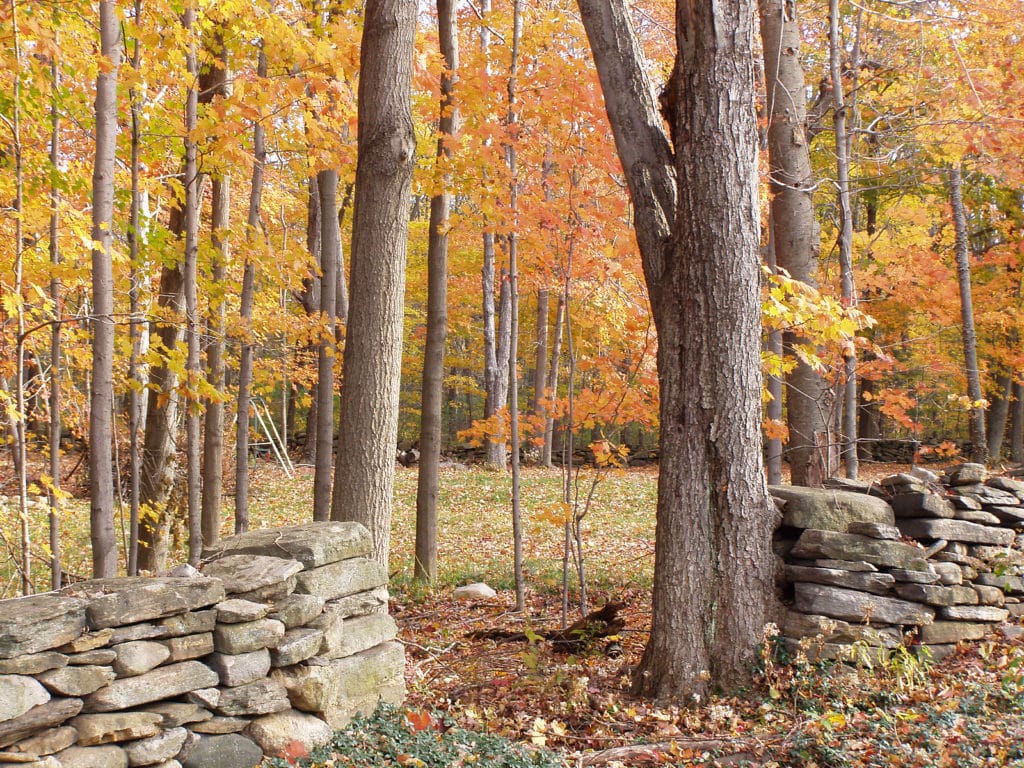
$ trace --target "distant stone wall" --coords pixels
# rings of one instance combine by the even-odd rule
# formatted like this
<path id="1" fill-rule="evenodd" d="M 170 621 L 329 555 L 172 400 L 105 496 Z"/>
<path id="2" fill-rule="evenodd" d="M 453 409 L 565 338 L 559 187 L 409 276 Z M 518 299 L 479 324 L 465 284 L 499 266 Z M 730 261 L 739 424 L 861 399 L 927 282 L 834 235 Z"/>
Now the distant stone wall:
<path id="1" fill-rule="evenodd" d="M 780 632 L 787 646 L 823 658 L 849 658 L 851 644 L 860 643 L 876 649 L 881 654 L 909 640 L 914 648 L 927 647 L 934 659 L 950 654 L 961 640 L 978 640 L 1010 619 L 1024 617 L 1024 482 L 1008 477 L 989 477 L 983 465 L 963 464 L 949 469 L 943 477 L 922 469 L 885 478 L 877 485 L 835 480 L 833 488 L 817 489 L 775 486 L 770 489 L 783 515 L 773 543 L 782 562 L 778 582 L 789 605 Z"/>
<path id="2" fill-rule="evenodd" d="M 0 768 L 125 768 L 132 765 L 165 768 L 253 768 L 267 756 L 324 743 L 357 712 L 371 712 L 380 700 L 397 703 L 404 698 L 404 649 L 395 639 L 397 628 L 387 611 L 386 571 L 369 557 L 372 542 L 366 529 L 354 523 L 326 522 L 238 534 L 205 552 L 201 575 L 184 565 L 168 576 L 86 580 L 62 591 L 0 602 Z"/>

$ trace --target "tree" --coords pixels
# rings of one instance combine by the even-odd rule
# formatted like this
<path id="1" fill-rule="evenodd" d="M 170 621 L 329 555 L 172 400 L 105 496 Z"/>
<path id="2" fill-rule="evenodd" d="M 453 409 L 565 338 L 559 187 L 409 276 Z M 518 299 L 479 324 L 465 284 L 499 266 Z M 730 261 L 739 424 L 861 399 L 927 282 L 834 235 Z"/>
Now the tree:
<path id="1" fill-rule="evenodd" d="M 457 21 L 454 4 L 451 0 L 437 0 L 439 45 L 445 64 L 440 83 L 440 98 L 436 163 L 439 189 L 431 198 L 430 229 L 428 236 L 428 284 L 427 337 L 425 342 L 421 406 L 420 451 L 417 496 L 415 556 L 415 578 L 432 582 L 437 576 L 437 504 L 442 433 L 442 409 L 445 349 L 447 330 L 448 237 L 451 175 L 446 165 L 452 154 L 451 145 L 459 131 L 458 111 L 454 96 L 458 77 L 459 57 Z"/>
<path id="2" fill-rule="evenodd" d="M 117 4 L 115 0 L 100 0 L 101 53 L 105 62 L 97 74 L 95 107 L 96 121 L 96 149 L 93 173 L 93 231 L 92 236 L 93 314 L 92 394 L 90 401 L 89 467 L 90 471 L 90 513 L 94 576 L 103 578 L 116 576 L 117 560 L 113 520 L 114 508 L 112 446 L 113 436 L 114 288 L 111 250 L 113 230 L 114 172 L 117 126 L 117 76 L 122 54 Z"/>
<path id="3" fill-rule="evenodd" d="M 748 682 L 768 611 L 772 587 L 770 541 L 774 521 L 762 471 L 760 423 L 761 388 L 754 53 L 753 44 L 755 9 L 750 0 L 711 0 L 706 3 L 677 2 L 676 57 L 673 73 L 663 98 L 673 143 L 665 135 L 627 8 L 621 0 L 580 0 L 579 4 L 606 101 L 608 114 L 635 210 L 635 228 L 658 335 L 661 431 L 652 633 L 634 680 L 635 691 L 650 697 L 688 700 L 718 688 L 733 690 Z"/>
<path id="4" fill-rule="evenodd" d="M 373 557 L 386 567 L 390 542 L 390 523 L 397 434 L 408 215 L 415 142 L 410 106 L 416 6 L 401 0 L 367 0 L 363 27 L 358 98 L 358 160 L 356 174 L 350 285 L 350 317 L 343 360 L 344 382 L 331 518 L 364 523 L 373 535 Z"/>

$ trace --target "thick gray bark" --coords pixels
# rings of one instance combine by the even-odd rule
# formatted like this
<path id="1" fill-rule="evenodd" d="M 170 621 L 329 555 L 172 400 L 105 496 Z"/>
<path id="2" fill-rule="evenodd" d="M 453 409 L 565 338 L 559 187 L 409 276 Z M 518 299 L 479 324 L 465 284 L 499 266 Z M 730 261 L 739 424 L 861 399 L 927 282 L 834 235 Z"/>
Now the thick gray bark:
<path id="1" fill-rule="evenodd" d="M 318 267 L 303 281 L 303 290 L 298 299 L 307 315 L 319 314 L 321 302 L 322 239 L 321 212 L 318 178 L 315 174 L 308 179 L 307 208 L 307 228 L 306 237 L 307 249 L 311 262 Z M 310 407 L 307 414 L 305 440 L 301 463 L 316 466 L 317 434 L 319 395 L 315 381 L 310 392 Z M 307 346 L 303 354 L 311 355 L 315 347 Z"/>
<path id="2" fill-rule="evenodd" d="M 543 417 L 545 412 L 544 399 L 544 391 L 547 373 L 548 337 L 549 291 L 545 288 L 539 288 L 537 294 L 537 307 L 536 338 L 532 409 L 535 416 Z"/>
<path id="3" fill-rule="evenodd" d="M 416 578 L 428 582 L 437 579 L 437 540 L 439 473 L 442 436 L 442 415 L 445 348 L 447 333 L 447 267 L 450 175 L 445 165 L 451 156 L 450 141 L 456 136 L 458 129 L 458 114 L 454 96 L 458 75 L 459 56 L 456 15 L 453 0 L 437 0 L 439 47 L 445 62 L 445 69 L 440 80 L 440 93 L 437 158 L 441 189 L 431 200 L 428 246 L 428 269 L 427 332 L 424 352 L 419 449 L 420 453 L 417 491 L 415 557 L 414 572 Z"/>
<path id="4" fill-rule="evenodd" d="M 114 501 L 112 438 L 114 329 L 113 276 L 111 257 L 114 191 L 114 173 L 117 127 L 117 81 L 121 55 L 120 27 L 115 0 L 100 0 L 101 53 L 111 64 L 98 73 L 95 105 L 96 123 L 96 148 L 93 177 L 92 239 L 99 246 L 92 249 L 93 329 L 92 382 L 89 429 L 90 512 L 93 576 L 103 578 L 116 576 L 117 556 L 113 521 Z"/>
<path id="5" fill-rule="evenodd" d="M 760 27 L 763 44 L 768 119 L 767 136 L 770 161 L 772 238 L 777 266 L 797 280 L 817 288 L 819 232 L 813 209 L 814 176 L 811 166 L 806 126 L 805 76 L 800 60 L 800 29 L 794 0 L 760 0 Z M 786 412 L 790 438 L 786 453 L 791 469 L 792 483 L 799 485 L 820 485 L 825 478 L 820 476 L 821 459 L 817 456 L 815 435 L 826 431 L 830 390 L 821 373 L 797 358 L 797 365 L 786 377 Z M 786 334 L 785 345 L 792 352 L 793 345 L 806 344 L 806 339 L 796 332 Z"/>
<path id="6" fill-rule="evenodd" d="M 967 393 L 972 403 L 969 413 L 969 432 L 971 444 L 971 461 L 983 463 L 988 461 L 985 424 L 985 408 L 979 404 L 983 397 L 977 355 L 977 345 L 972 302 L 969 244 L 966 213 L 962 195 L 962 176 L 959 168 L 951 168 L 948 172 L 948 183 L 955 235 L 954 253 L 958 276 L 965 368 L 967 383 Z"/>
<path id="7" fill-rule="evenodd" d="M 1013 401 L 1011 415 L 1010 444 L 1011 460 L 1018 464 L 1024 462 L 1024 385 L 1019 381 L 1014 381 L 1012 388 L 1012 397 Z"/>
<path id="8" fill-rule="evenodd" d="M 658 371 L 661 388 L 661 447 L 652 632 L 634 682 L 638 693 L 688 702 L 717 688 L 734 690 L 749 683 L 773 588 L 770 537 L 774 523 L 762 469 L 760 422 L 760 336 L 754 55 L 753 48 L 755 9 L 750 0 L 715 0 L 677 3 L 677 58 L 672 87 L 664 99 L 675 143 L 674 157 L 661 130 L 643 60 L 622 0 L 579 0 L 580 9 L 598 68 L 609 116 L 635 207 L 637 235 L 659 335 Z"/>
<path id="9" fill-rule="evenodd" d="M 316 420 L 315 434 L 316 446 L 313 497 L 313 520 L 324 521 L 330 519 L 333 466 L 334 410 L 334 364 L 337 351 L 335 334 L 337 297 L 337 273 L 339 268 L 340 240 L 337 199 L 338 175 L 337 170 L 323 170 L 316 175 L 320 209 L 321 235 L 320 262 L 321 266 L 320 315 L 324 324 L 318 345 L 318 355 L 315 416 Z M 307 442 L 311 430 L 307 428 Z"/>
<path id="10" fill-rule="evenodd" d="M 1012 386 L 1012 380 L 1009 372 L 1003 372 L 996 377 L 995 386 L 995 392 L 991 400 L 986 427 L 986 439 L 988 455 L 993 462 L 999 462 L 1001 455 L 1008 418 Z"/>
<path id="11" fill-rule="evenodd" d="M 360 58 L 358 143 L 350 285 L 350 315 L 343 361 L 344 381 L 341 398 L 341 419 L 332 511 L 332 519 L 362 522 L 372 533 L 374 559 L 386 567 L 388 561 L 400 384 L 403 308 L 411 178 L 415 152 L 415 140 L 410 107 L 413 48 L 416 22 L 416 5 L 400 0 L 367 0 Z"/>

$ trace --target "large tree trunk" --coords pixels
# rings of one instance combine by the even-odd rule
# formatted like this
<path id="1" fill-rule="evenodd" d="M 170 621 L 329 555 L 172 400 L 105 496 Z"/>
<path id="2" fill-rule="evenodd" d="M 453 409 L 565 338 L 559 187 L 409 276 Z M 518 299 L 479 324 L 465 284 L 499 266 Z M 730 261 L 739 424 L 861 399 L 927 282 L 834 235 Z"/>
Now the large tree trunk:
<path id="1" fill-rule="evenodd" d="M 814 180 L 806 131 L 805 78 L 800 59 L 800 32 L 795 3 L 790 0 L 760 0 L 760 29 L 763 43 L 768 122 L 767 136 L 770 161 L 772 240 L 777 266 L 799 281 L 817 287 L 819 232 L 813 209 Z M 786 377 L 786 410 L 789 433 L 788 457 L 793 483 L 799 485 L 820 485 L 824 480 L 816 468 L 820 466 L 815 436 L 826 431 L 830 390 L 821 373 L 797 357 L 796 366 Z M 808 343 L 800 333 L 785 333 L 785 347 L 792 353 L 793 346 Z"/>
<path id="2" fill-rule="evenodd" d="M 411 177 L 415 153 L 415 140 L 410 108 L 413 47 L 416 22 L 416 5 L 400 0 L 367 0 L 360 58 L 357 170 L 351 265 L 350 317 L 343 360 L 344 381 L 332 518 L 364 523 L 373 535 L 373 558 L 386 567 L 388 562 L 399 401 L 404 290 Z"/>
<path id="3" fill-rule="evenodd" d="M 579 4 L 601 80 L 610 120 L 634 204 L 637 236 L 659 336 L 658 370 L 661 389 L 661 471 L 659 483 L 652 632 L 634 682 L 642 695 L 689 702 L 716 689 L 736 690 L 750 681 L 773 587 L 770 539 L 774 521 L 762 471 L 760 420 L 761 393 L 755 95 L 753 42 L 755 10 L 750 0 L 723 0 L 677 4 L 677 57 L 672 86 L 664 97 L 675 146 L 674 155 L 662 131 L 638 43 L 622 0 L 580 0 Z"/>
<path id="4" fill-rule="evenodd" d="M 948 173 L 948 182 L 955 234 L 955 257 L 958 276 L 962 326 L 962 336 L 968 395 L 971 401 L 969 416 L 969 432 L 971 444 L 971 461 L 984 463 L 988 460 L 985 424 L 985 410 L 981 403 L 983 396 L 977 354 L 977 344 L 974 321 L 971 287 L 970 258 L 966 213 L 962 196 L 962 179 L 960 168 L 951 168 Z"/>
<path id="5" fill-rule="evenodd" d="M 454 96 L 458 74 L 459 56 L 456 15 L 453 0 L 437 0 L 439 46 L 446 65 L 441 77 L 437 154 L 437 167 L 441 185 L 440 192 L 432 197 L 428 241 L 428 268 L 427 331 L 424 353 L 419 448 L 420 452 L 417 488 L 415 556 L 414 575 L 418 579 L 430 582 L 437 577 L 437 506 L 442 435 L 442 415 L 445 348 L 447 333 L 447 268 L 450 173 L 446 167 L 451 154 L 450 145 L 458 131 L 458 114 Z"/>
<path id="6" fill-rule="evenodd" d="M 766 477 L 770 486 L 782 483 L 783 441 L 781 437 L 767 438 L 765 447 Z M 765 417 L 772 422 L 781 422 L 783 417 L 783 377 L 772 374 L 765 383 L 769 399 L 765 407 Z M 773 329 L 768 332 L 766 340 L 766 352 L 780 360 L 784 351 L 782 330 Z M 773 274 L 777 273 L 773 215 L 770 212 L 768 222 L 769 230 L 767 248 L 767 267 Z"/>
<path id="7" fill-rule="evenodd" d="M 319 522 L 330 519 L 333 464 L 334 413 L 334 365 L 337 347 L 335 335 L 337 295 L 337 273 L 339 269 L 340 237 L 337 200 L 338 174 L 337 170 L 323 170 L 316 175 L 320 207 L 321 237 L 320 257 L 321 269 L 320 312 L 323 325 L 318 345 L 318 357 L 315 412 L 316 418 L 315 436 L 316 444 L 313 498 L 313 519 Z M 307 427 L 307 442 L 312 431 Z"/>
<path id="8" fill-rule="evenodd" d="M 1024 385 L 1019 381 L 1014 381 L 1012 388 L 1012 401 L 1010 440 L 1011 461 L 1019 464 L 1024 462 Z M 1020 375 L 1019 370 L 1016 375 Z"/>
<path id="9" fill-rule="evenodd" d="M 307 249 L 311 262 L 321 267 L 322 241 L 321 211 L 318 178 L 314 175 L 308 179 L 307 210 L 307 228 L 306 237 Z M 307 414 L 305 440 L 301 463 L 316 467 L 317 434 L 319 395 L 315 381 L 310 392 L 310 407 Z M 316 269 L 303 281 L 303 290 L 299 297 L 300 302 L 307 315 L 320 313 L 322 283 L 320 275 Z M 308 345 L 301 354 L 311 355 L 313 348 Z"/>
<path id="10" fill-rule="evenodd" d="M 117 82 L 121 53 L 120 28 L 115 0 L 100 0 L 101 53 L 110 64 L 97 74 L 95 143 L 96 147 L 93 178 L 92 239 L 98 245 L 92 250 L 93 325 L 92 384 L 89 427 L 90 513 L 93 572 L 95 577 L 104 578 L 116 576 L 117 556 L 113 519 L 114 496 L 112 450 L 113 368 L 114 346 L 114 291 L 111 253 L 114 192 L 114 172 L 117 126 Z"/>
<path id="11" fill-rule="evenodd" d="M 996 377 L 995 386 L 995 393 L 992 398 L 986 425 L 987 430 L 986 437 L 987 451 L 991 461 L 998 462 L 1001 457 L 1004 437 L 1008 420 L 1010 403 L 1012 391 L 1012 378 L 1008 372 L 1002 372 Z"/>
<path id="12" fill-rule="evenodd" d="M 129 460 L 130 490 L 129 538 L 127 574 L 134 577 L 138 572 L 140 494 L 142 459 L 139 441 L 142 418 L 143 399 L 141 395 L 143 340 L 141 313 L 141 288 L 142 272 L 140 260 L 141 212 L 141 111 L 139 90 L 133 86 L 129 91 L 131 122 L 131 153 L 130 162 L 131 184 L 130 223 L 127 235 L 130 261 L 129 313 L 130 352 L 128 378 L 131 385 L 128 395 Z M 133 42 L 132 69 L 137 72 L 141 66 L 141 42 L 137 37 Z M 134 0 L 134 15 L 136 24 L 141 24 L 142 0 Z"/>
<path id="13" fill-rule="evenodd" d="M 566 307 L 564 293 L 559 293 L 558 297 L 550 360 L 545 389 L 553 400 L 557 397 L 560 367 L 562 336 L 565 322 Z M 552 459 L 554 438 L 554 421 L 553 412 L 550 408 L 545 412 L 544 433 L 544 439 L 541 458 L 541 463 L 546 467 L 553 467 Z"/>
<path id="14" fill-rule="evenodd" d="M 539 288 L 537 294 L 537 310 L 536 333 L 535 362 L 533 388 L 533 398 L 530 406 L 535 416 L 543 418 L 545 412 L 544 397 L 544 392 L 547 374 L 548 336 L 549 292 L 547 288 Z"/>
<path id="15" fill-rule="evenodd" d="M 205 400 L 202 465 L 202 537 L 204 546 L 210 546 L 219 540 L 222 501 L 224 433 L 224 400 L 219 397 Z M 223 287 L 226 282 L 230 217 L 230 177 L 225 173 L 214 178 L 212 186 L 211 237 L 213 248 L 211 271 L 211 280 L 214 286 Z M 208 317 L 209 337 L 207 348 L 207 381 L 216 392 L 224 393 L 226 378 L 225 366 L 226 304 L 222 290 L 217 292 L 221 298 L 211 298 Z M 208 71 L 200 80 L 201 90 L 225 98 L 229 96 L 227 55 L 222 32 L 218 30 L 213 39 L 213 61 Z"/>

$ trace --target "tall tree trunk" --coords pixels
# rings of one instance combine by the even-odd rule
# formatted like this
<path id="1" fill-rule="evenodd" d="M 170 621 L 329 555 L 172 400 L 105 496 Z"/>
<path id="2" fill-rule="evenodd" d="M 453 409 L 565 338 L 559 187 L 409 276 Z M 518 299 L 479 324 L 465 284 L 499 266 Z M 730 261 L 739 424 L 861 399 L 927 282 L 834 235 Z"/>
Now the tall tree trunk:
<path id="1" fill-rule="evenodd" d="M 419 448 L 420 452 L 417 490 L 415 556 L 414 573 L 416 579 L 431 582 L 437 578 L 437 539 L 439 472 L 442 437 L 442 412 L 447 326 L 447 268 L 449 209 L 451 176 L 448 165 L 451 155 L 451 146 L 460 128 L 454 94 L 458 78 L 459 56 L 456 15 L 453 0 L 437 0 L 439 47 L 446 66 L 440 78 L 440 95 L 436 172 L 439 176 L 440 192 L 431 198 L 427 261 L 428 267 L 427 332 L 424 353 Z"/>
<path id="2" fill-rule="evenodd" d="M 322 239 L 321 210 L 318 177 L 314 175 L 308 179 L 306 244 L 311 263 L 318 265 L 322 272 Z M 307 415 L 305 440 L 301 462 L 316 467 L 317 434 L 319 395 L 317 385 L 314 381 L 310 394 L 310 407 Z M 320 313 L 322 282 L 318 270 L 313 270 L 312 274 L 304 280 L 300 302 L 307 315 Z M 312 354 L 312 347 L 307 346 L 303 354 Z"/>
<path id="3" fill-rule="evenodd" d="M 255 266 L 251 254 L 247 252 L 244 267 L 239 311 L 243 334 L 240 352 L 236 441 L 235 510 L 235 533 L 247 531 L 249 526 L 248 503 L 248 460 L 250 409 L 250 392 L 252 377 L 254 349 L 251 326 L 255 289 Z M 266 156 L 265 139 L 265 130 L 261 119 L 256 121 L 253 128 L 254 158 L 247 217 L 246 230 L 247 244 L 251 247 L 259 228 Z M 257 78 L 267 78 L 267 58 L 261 41 L 257 65 Z"/>
<path id="4" fill-rule="evenodd" d="M 535 361 L 533 389 L 533 396 L 531 407 L 535 416 L 543 418 L 545 412 L 544 391 L 547 373 L 548 337 L 549 293 L 548 288 L 539 288 L 537 294 L 537 311 Z"/>
<path id="5" fill-rule="evenodd" d="M 49 240 L 49 253 L 53 274 L 50 283 L 50 298 L 53 303 L 53 314 L 51 330 L 51 346 L 48 438 L 50 486 L 48 490 L 49 516 L 49 535 L 51 566 L 51 589 L 58 590 L 62 584 L 60 533 L 61 491 L 61 391 L 60 370 L 62 363 L 62 292 L 59 268 L 62 261 L 59 242 L 61 197 L 58 182 L 58 170 L 60 166 L 60 114 L 58 108 L 58 94 L 60 86 L 59 54 L 54 54 L 51 63 L 51 79 L 52 83 L 50 160 L 51 168 Z M 59 12 L 55 11 L 55 42 L 59 52 Z"/>
<path id="6" fill-rule="evenodd" d="M 227 271 L 230 218 L 230 178 L 225 172 L 213 178 L 212 191 L 211 236 L 213 251 L 210 277 L 215 289 L 209 303 L 209 340 L 207 346 L 207 382 L 218 393 L 223 394 L 226 380 L 225 366 L 226 306 L 224 296 Z M 222 397 L 206 399 L 203 436 L 201 505 L 202 536 L 203 546 L 210 546 L 219 540 L 222 501 L 224 433 L 224 401 Z M 214 97 L 226 98 L 230 95 L 227 54 L 222 29 L 218 29 L 212 40 L 212 62 L 200 80 L 200 89 Z"/>
<path id="7" fill-rule="evenodd" d="M 772 486 L 782 483 L 783 442 L 781 438 L 767 438 L 765 450 L 767 483 Z M 783 380 L 781 376 L 770 375 L 766 383 L 769 399 L 765 407 L 766 418 L 773 422 L 781 422 L 783 417 Z M 783 335 L 779 329 L 773 329 L 768 332 L 766 342 L 766 351 L 780 361 L 784 352 Z M 774 275 L 777 271 L 773 214 L 769 213 L 768 222 L 767 266 Z"/>
<path id="8" fill-rule="evenodd" d="M 689 702 L 716 689 L 735 690 L 749 683 L 772 593 L 771 534 L 774 522 L 763 474 L 760 426 L 760 339 L 754 54 L 753 41 L 756 10 L 750 0 L 710 0 L 705 3 L 677 2 L 677 60 L 668 92 L 664 95 L 675 152 L 664 137 L 637 39 L 623 0 L 580 0 L 579 5 L 600 77 L 608 113 L 633 202 L 638 242 L 659 335 L 658 370 L 661 389 L 661 452 L 651 636 L 635 678 L 635 690 L 647 696 Z"/>
<path id="9" fill-rule="evenodd" d="M 334 414 L 334 364 L 337 351 L 335 334 L 337 294 L 337 273 L 339 269 L 340 237 L 337 200 L 338 174 L 337 170 L 322 170 L 317 175 L 317 184 L 320 207 L 321 238 L 320 257 L 321 270 L 320 311 L 323 325 L 318 345 L 318 358 L 316 394 L 316 447 L 314 481 L 313 519 L 319 521 L 330 519 L 333 464 Z M 311 430 L 307 427 L 307 442 Z"/>
<path id="10" fill-rule="evenodd" d="M 1000 372 L 996 378 L 995 385 L 996 392 L 992 398 L 986 426 L 987 427 L 986 440 L 988 455 L 991 461 L 997 463 L 1001 458 L 1003 442 L 1009 414 L 1010 401 L 1012 396 L 1012 379 L 1009 372 Z"/>
<path id="11" fill-rule="evenodd" d="M 1011 460 L 1016 464 L 1024 463 L 1024 385 L 1019 381 L 1015 380 L 1012 387 L 1012 401 L 1010 441 Z M 1017 377 L 1021 374 L 1017 372 Z"/>
<path id="12" fill-rule="evenodd" d="M 410 107 L 413 48 L 416 22 L 416 5 L 400 0 L 367 0 L 360 58 L 358 145 L 351 265 L 350 317 L 343 360 L 344 382 L 332 514 L 333 519 L 359 521 L 372 531 L 374 559 L 386 567 L 388 561 L 399 400 L 404 291 L 410 192 L 415 143 Z"/>
<path id="13" fill-rule="evenodd" d="M 94 576 L 104 578 L 116 576 L 117 557 L 113 518 L 114 495 L 112 454 L 113 370 L 114 342 L 112 244 L 114 177 L 117 125 L 117 79 L 121 56 L 120 25 L 115 0 L 100 0 L 101 53 L 110 64 L 98 72 L 95 107 L 96 119 L 96 150 L 93 175 L 92 239 L 98 246 L 92 250 L 93 322 L 92 387 L 90 403 L 90 517 Z"/>
<path id="14" fill-rule="evenodd" d="M 971 401 L 969 417 L 969 432 L 971 444 L 971 461 L 983 463 L 988 461 L 985 424 L 985 411 L 982 402 L 983 396 L 977 354 L 977 345 L 974 321 L 971 286 L 970 257 L 966 213 L 962 196 L 962 177 L 960 168 L 951 168 L 948 172 L 948 182 L 955 235 L 955 258 L 958 276 L 962 326 L 962 335 L 968 395 Z"/>
<path id="15" fill-rule="evenodd" d="M 551 400 L 557 398 L 563 329 L 565 324 L 566 305 L 564 299 L 564 294 L 560 293 L 558 297 L 552 343 L 550 362 L 545 390 L 550 393 Z M 552 460 L 554 433 L 554 419 L 552 410 L 548 408 L 545 414 L 544 431 L 544 440 L 541 459 L 542 465 L 549 468 L 553 465 Z"/>
<path id="16" fill-rule="evenodd" d="M 844 306 L 853 307 L 856 303 L 852 258 L 853 223 L 850 196 L 850 175 L 849 142 L 847 131 L 847 111 L 843 89 L 841 62 L 843 51 L 839 34 L 839 0 L 830 0 L 830 70 L 832 83 L 834 128 L 837 163 L 838 204 L 840 216 L 839 252 L 841 280 L 841 296 Z M 857 432 L 857 407 L 856 349 L 851 343 L 844 351 L 844 377 L 842 389 L 842 455 L 847 477 L 856 480 L 858 473 Z"/>
<path id="17" fill-rule="evenodd" d="M 817 288 L 818 258 L 820 237 L 813 206 L 814 179 L 806 130 L 805 78 L 800 59 L 800 28 L 794 0 L 760 0 L 760 29 L 763 42 L 768 121 L 767 137 L 770 161 L 772 238 L 777 266 L 799 281 Z M 788 457 L 793 485 L 819 485 L 826 479 L 820 476 L 821 459 L 818 454 L 816 435 L 825 432 L 830 390 L 821 372 L 798 358 L 795 367 L 786 377 L 786 410 L 789 432 Z M 808 343 L 799 332 L 785 334 L 785 347 Z"/>

